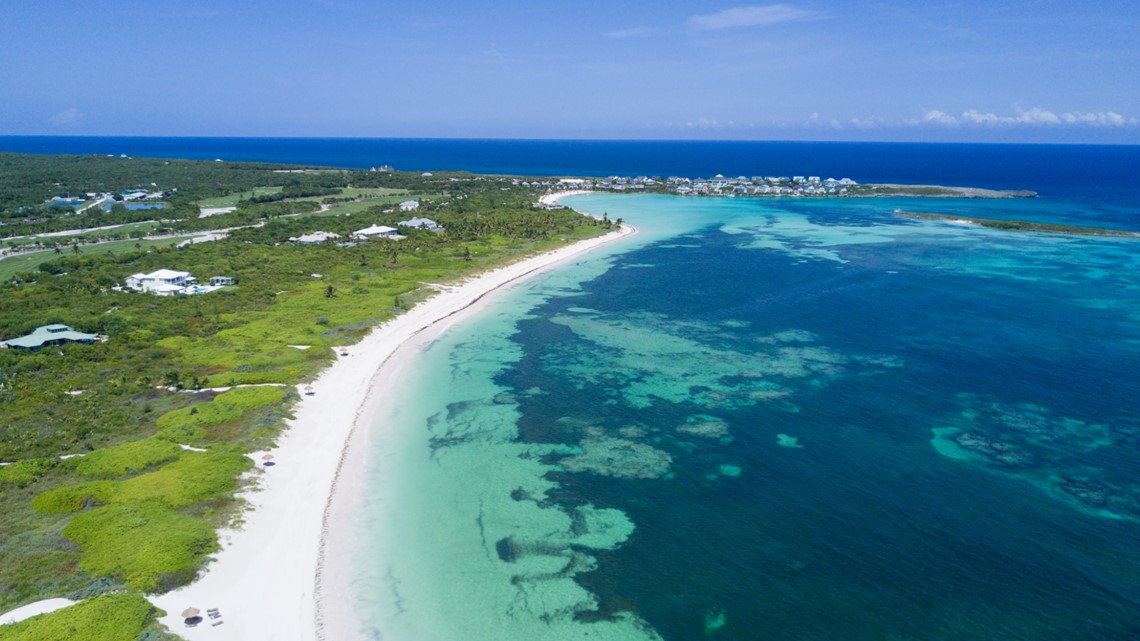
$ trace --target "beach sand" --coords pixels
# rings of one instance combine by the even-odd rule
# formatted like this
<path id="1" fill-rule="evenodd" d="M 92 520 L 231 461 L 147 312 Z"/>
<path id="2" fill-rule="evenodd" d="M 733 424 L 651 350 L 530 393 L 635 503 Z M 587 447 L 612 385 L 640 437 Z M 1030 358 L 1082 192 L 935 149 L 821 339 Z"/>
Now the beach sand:
<path id="1" fill-rule="evenodd" d="M 191 641 L 209 639 L 218 641 L 254 639 L 295 640 L 334 639 L 323 631 L 333 623 L 338 630 L 350 627 L 345 585 L 336 582 L 346 576 L 336 568 L 352 564 L 347 554 L 345 519 L 351 519 L 353 501 L 359 490 L 369 440 L 385 438 L 371 429 L 374 414 L 400 380 L 400 372 L 411 365 L 423 344 L 452 324 L 477 312 L 492 292 L 632 233 L 637 230 L 624 225 L 621 230 L 537 256 L 472 278 L 455 286 L 440 287 L 437 295 L 372 331 L 311 383 L 312 394 L 302 394 L 287 428 L 272 451 L 274 466 L 263 466 L 261 451 L 250 455 L 258 465 L 256 488 L 243 494 L 251 507 L 236 528 L 219 531 L 221 548 L 197 582 L 150 600 L 168 613 L 162 620 L 174 632 Z M 217 611 L 218 617 L 206 619 L 189 629 L 178 615 L 188 607 Z"/>
<path id="2" fill-rule="evenodd" d="M 567 191 L 563 191 L 553 192 L 545 195 L 540 198 L 540 203 L 547 205 L 553 204 L 564 198 L 577 195 L 582 195 L 592 193 L 590 190 L 569 190 Z"/>

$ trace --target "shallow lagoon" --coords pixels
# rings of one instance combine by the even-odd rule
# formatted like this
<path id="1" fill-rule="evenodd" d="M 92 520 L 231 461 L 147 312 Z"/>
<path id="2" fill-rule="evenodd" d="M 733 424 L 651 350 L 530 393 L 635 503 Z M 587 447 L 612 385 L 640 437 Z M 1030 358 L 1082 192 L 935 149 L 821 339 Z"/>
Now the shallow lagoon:
<path id="1" fill-rule="evenodd" d="M 639 225 L 642 235 L 517 288 L 476 321 L 454 329 L 426 350 L 397 408 L 381 418 L 400 435 L 373 455 L 372 482 L 382 489 L 362 512 L 356 588 L 363 630 L 389 638 L 668 639 L 1127 639 L 1140 630 L 1140 514 L 1136 513 L 1140 354 L 1140 245 L 1126 241 L 1027 235 L 893 218 L 895 207 L 994 216 L 995 203 L 970 201 L 814 201 L 594 195 L 569 199 L 567 205 Z M 1018 216 L 1051 220 L 1054 202 L 1017 201 Z"/>

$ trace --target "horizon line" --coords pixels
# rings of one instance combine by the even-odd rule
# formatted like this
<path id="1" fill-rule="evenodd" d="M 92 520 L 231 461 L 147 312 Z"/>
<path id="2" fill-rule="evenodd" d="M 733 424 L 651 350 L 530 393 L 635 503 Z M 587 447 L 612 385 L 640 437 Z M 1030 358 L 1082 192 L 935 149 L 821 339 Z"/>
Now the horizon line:
<path id="1" fill-rule="evenodd" d="M 962 141 L 837 140 L 781 139 L 664 138 L 594 138 L 490 137 L 474 136 L 470 137 L 416 136 L 361 136 L 215 135 L 66 134 L 0 134 L 0 139 L 14 138 L 89 139 L 109 138 L 158 140 L 163 139 L 248 140 L 363 140 L 420 141 L 522 142 L 641 143 L 689 143 L 782 144 L 833 144 L 934 145 L 1037 146 L 1088 146 L 1139 147 L 1140 143 L 1107 141 L 1101 142 L 1022 142 L 966 140 Z M 20 153 L 1 150 L 4 153 Z"/>

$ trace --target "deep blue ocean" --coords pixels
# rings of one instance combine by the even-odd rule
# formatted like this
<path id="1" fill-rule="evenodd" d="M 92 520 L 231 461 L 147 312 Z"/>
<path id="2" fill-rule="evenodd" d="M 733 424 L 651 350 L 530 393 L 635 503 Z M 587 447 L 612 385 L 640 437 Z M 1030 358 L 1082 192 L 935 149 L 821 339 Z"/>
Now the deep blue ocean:
<path id="1" fill-rule="evenodd" d="M 813 175 L 851 178 L 861 182 L 924 184 L 1034 190 L 1048 196 L 1107 196 L 1110 201 L 1130 195 L 1133 203 L 1140 187 L 1140 146 L 935 144 L 900 143 L 668 141 L 586 141 L 564 140 L 286 138 L 197 138 L 0 136 L 0 151 L 51 154 L 103 154 L 236 161 L 274 162 L 364 169 L 387 164 L 405 171 L 450 170 L 531 176 L 662 176 Z"/>
<path id="2" fill-rule="evenodd" d="M 406 413 L 420 446 L 384 454 L 387 484 L 406 483 L 408 499 L 387 498 L 375 528 L 382 563 L 356 582 L 378 638 L 490 638 L 521 617 L 532 621 L 526 638 L 811 641 L 1131 641 L 1140 639 L 1140 240 L 999 232 L 967 225 L 899 219 L 893 209 L 1140 230 L 1140 148 L 1103 146 L 388 140 L 44 138 L 0 138 L 2 150 L 253 160 L 339 166 L 548 175 L 817 175 L 868 181 L 1036 190 L 1039 198 L 1010 200 L 685 198 L 656 195 L 593 194 L 564 201 L 582 211 L 622 218 L 643 231 L 632 239 L 543 278 L 424 351 L 421 391 L 409 390 Z M 480 618 L 463 607 L 499 590 L 504 614 Z M 588 601 L 565 595 L 570 579 L 594 596 Z"/>

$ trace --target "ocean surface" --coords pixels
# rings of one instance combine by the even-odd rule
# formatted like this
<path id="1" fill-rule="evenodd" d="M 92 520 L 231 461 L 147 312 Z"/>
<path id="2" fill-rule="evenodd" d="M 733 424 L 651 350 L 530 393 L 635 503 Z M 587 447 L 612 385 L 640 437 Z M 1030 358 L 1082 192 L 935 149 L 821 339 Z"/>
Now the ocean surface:
<path id="1" fill-rule="evenodd" d="M 531 176 L 662 176 L 813 175 L 851 178 L 861 182 L 925 184 L 1035 190 L 1047 195 L 1101 195 L 1115 200 L 1135 195 L 1140 176 L 1140 146 L 789 142 L 549 140 L 349 138 L 243 138 L 0 136 L 0 151 L 49 154 L 101 154 L 234 161 L 276 162 L 362 169 L 387 165 L 404 171 L 451 170 Z"/>
<path id="2" fill-rule="evenodd" d="M 450 330 L 424 350 L 398 401 L 378 418 L 377 429 L 389 435 L 371 456 L 366 501 L 360 512 L 353 583 L 361 636 L 376 639 L 953 640 L 1130 640 L 1140 636 L 1140 244 L 1133 240 L 1007 233 L 958 224 L 899 219 L 893 209 L 1140 228 L 1140 207 L 1130 184 L 1074 189 L 1016 181 L 1003 187 L 1041 189 L 1050 195 L 1026 200 L 762 199 L 593 194 L 565 201 L 582 211 L 624 218 L 642 233 L 512 289 L 476 319 Z"/>
<path id="3" fill-rule="evenodd" d="M 1140 230 L 1140 147 L 509 141 L 356 141 L 0 138 L 0 149 L 189 157 L 545 175 L 822 175 L 868 182 L 926 183 L 1036 190 L 1040 198 L 1015 200 L 706 198 L 605 194 L 572 197 L 566 205 L 633 223 L 641 232 L 497 295 L 486 310 L 430 343 L 379 417 L 355 539 L 352 584 L 361 637 L 390 641 L 481 640 L 1124 641 L 1140 639 L 1140 244 L 1137 240 L 1011 233 L 965 225 L 897 218 L 894 209 Z"/>

